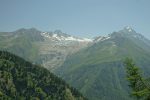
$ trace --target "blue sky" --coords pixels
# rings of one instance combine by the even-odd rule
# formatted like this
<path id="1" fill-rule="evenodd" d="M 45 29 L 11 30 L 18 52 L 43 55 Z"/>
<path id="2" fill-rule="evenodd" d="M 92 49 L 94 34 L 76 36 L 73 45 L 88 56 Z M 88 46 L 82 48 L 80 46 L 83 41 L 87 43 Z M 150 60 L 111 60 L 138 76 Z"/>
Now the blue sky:
<path id="1" fill-rule="evenodd" d="M 86 37 L 92 37 L 100 35 L 105 35 L 110 33 L 114 31 L 117 31 L 121 29 L 126 26 L 130 26 L 138 32 L 149 38 L 150 38 L 150 0 L 0 0 L 0 31 L 12 31 L 16 30 L 20 28 L 29 28 L 34 27 L 42 31 L 53 31 L 57 29 L 63 30 L 62 31 L 72 35 Z"/>

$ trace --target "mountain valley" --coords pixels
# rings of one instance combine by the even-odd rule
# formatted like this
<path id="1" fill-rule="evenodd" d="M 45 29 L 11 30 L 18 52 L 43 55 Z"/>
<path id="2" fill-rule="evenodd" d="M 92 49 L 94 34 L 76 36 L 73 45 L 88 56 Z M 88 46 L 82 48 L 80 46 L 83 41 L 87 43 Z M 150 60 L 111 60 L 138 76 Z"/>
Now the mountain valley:
<path id="1" fill-rule="evenodd" d="M 62 32 L 59 30 L 52 32 L 43 32 L 38 30 L 34 28 L 28 29 L 20 29 L 16 31 L 12 32 L 0 32 L 0 49 L 3 50 L 8 51 L 22 57 L 27 60 L 32 62 L 34 64 L 42 65 L 50 71 L 56 75 L 64 79 L 68 83 L 72 86 L 76 88 L 86 97 L 90 100 L 131 100 L 133 99 L 129 96 L 130 90 L 128 87 L 128 83 L 126 82 L 123 62 L 126 57 L 132 58 L 138 66 L 140 66 L 143 71 L 145 76 L 149 75 L 150 66 L 149 68 L 150 62 L 150 40 L 146 38 L 142 35 L 138 33 L 130 27 L 124 27 L 122 30 L 108 34 L 107 36 L 98 36 L 91 39 L 75 37 Z"/>

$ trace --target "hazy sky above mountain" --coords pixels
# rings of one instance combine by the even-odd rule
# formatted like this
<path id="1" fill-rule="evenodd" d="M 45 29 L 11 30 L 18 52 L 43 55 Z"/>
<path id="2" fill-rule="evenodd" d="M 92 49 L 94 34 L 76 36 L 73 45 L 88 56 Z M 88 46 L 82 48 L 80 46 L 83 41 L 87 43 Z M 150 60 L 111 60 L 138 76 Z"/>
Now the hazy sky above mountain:
<path id="1" fill-rule="evenodd" d="M 66 33 L 71 34 L 77 36 L 91 37 L 99 35 L 105 35 L 110 33 L 114 31 L 117 31 L 121 29 L 126 26 L 130 26 L 138 32 L 150 38 L 150 0 L 0 0 L 0 31 L 13 31 L 20 28 L 29 28 L 34 27 L 40 30 L 45 31 L 54 31 L 55 29 L 59 29 Z"/>

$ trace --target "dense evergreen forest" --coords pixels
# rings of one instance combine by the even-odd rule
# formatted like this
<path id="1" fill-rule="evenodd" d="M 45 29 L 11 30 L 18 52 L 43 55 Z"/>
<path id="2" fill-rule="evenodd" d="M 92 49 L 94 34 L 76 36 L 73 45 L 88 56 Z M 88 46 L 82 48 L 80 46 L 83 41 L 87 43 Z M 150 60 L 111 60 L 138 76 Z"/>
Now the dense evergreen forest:
<path id="1" fill-rule="evenodd" d="M 86 100 L 77 90 L 71 87 L 67 84 L 61 79 L 51 73 L 46 69 L 38 65 L 33 64 L 15 55 L 5 51 L 0 51 L 0 100 Z"/>

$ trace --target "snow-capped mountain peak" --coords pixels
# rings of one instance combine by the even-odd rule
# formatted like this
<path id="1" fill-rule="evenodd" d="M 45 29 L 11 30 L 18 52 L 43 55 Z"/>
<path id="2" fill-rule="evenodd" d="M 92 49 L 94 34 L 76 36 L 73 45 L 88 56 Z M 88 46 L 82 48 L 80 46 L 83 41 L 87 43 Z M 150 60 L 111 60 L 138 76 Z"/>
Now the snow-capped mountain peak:
<path id="1" fill-rule="evenodd" d="M 52 38 L 53 37 L 55 37 L 56 39 L 57 35 L 58 34 L 53 34 Z"/>
<path id="2" fill-rule="evenodd" d="M 58 35 L 55 31 L 55 33 L 43 32 L 40 34 L 44 37 L 51 39 L 55 41 L 71 41 L 84 42 L 92 42 L 93 40 L 92 39 L 84 38 L 80 38 L 68 35 L 67 34 L 63 35 L 65 33 L 61 34 L 59 33 Z"/>
<path id="3" fill-rule="evenodd" d="M 129 29 L 133 29 L 129 26 L 124 27 L 129 30 Z"/>
<path id="4" fill-rule="evenodd" d="M 96 37 L 94 40 L 94 42 L 97 42 L 107 40 L 112 37 L 108 36 L 98 36 L 100 37 Z"/>
<path id="5" fill-rule="evenodd" d="M 123 29 L 126 30 L 129 32 L 133 32 L 134 30 L 129 26 L 127 26 Z"/>

